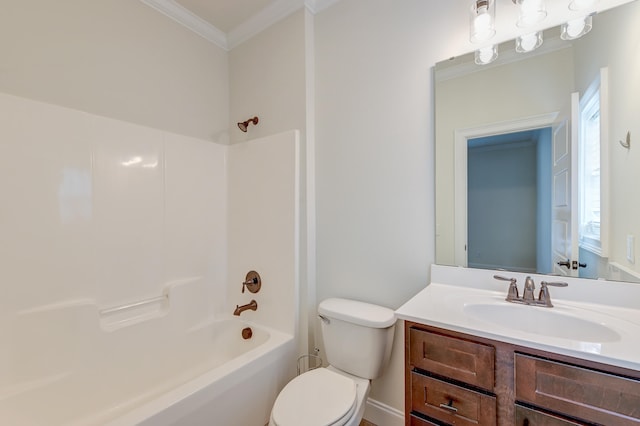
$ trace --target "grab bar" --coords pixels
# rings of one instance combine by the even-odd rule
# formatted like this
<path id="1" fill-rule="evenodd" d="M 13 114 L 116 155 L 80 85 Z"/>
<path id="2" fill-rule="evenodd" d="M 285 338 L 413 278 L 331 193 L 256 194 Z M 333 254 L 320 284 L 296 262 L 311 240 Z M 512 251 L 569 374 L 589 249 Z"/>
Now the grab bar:
<path id="1" fill-rule="evenodd" d="M 159 296 L 127 304 L 109 308 L 104 309 L 99 312 L 101 316 L 103 315 L 107 315 L 122 311 L 127 310 L 141 306 L 163 301 L 168 299 L 168 293 L 163 295 Z"/>

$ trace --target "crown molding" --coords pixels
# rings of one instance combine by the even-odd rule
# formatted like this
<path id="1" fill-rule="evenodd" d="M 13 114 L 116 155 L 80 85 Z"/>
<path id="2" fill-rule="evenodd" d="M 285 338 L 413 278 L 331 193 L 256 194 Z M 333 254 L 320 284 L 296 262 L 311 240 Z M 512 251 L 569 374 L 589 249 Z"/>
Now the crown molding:
<path id="1" fill-rule="evenodd" d="M 227 35 L 216 27 L 191 12 L 179 4 L 172 0 L 140 0 L 140 1 L 177 22 L 209 41 L 228 51 L 228 44 Z"/>
<path id="2" fill-rule="evenodd" d="M 225 33 L 213 25 L 196 15 L 173 0 L 139 0 L 143 3 L 172 19 L 209 41 L 228 51 L 254 36 L 303 7 L 305 7 L 314 14 L 326 9 L 341 0 L 277 0 L 229 32 Z"/>
<path id="3" fill-rule="evenodd" d="M 275 23 L 285 18 L 294 12 L 304 7 L 314 14 L 326 9 L 341 0 L 279 0 L 272 3 L 267 7 L 261 11 L 233 29 L 227 34 L 229 50 L 230 50 L 252 37 L 263 31 Z"/>
<path id="4" fill-rule="evenodd" d="M 277 0 L 230 31 L 227 34 L 229 50 L 230 50 L 266 29 L 275 23 L 283 19 L 304 6 L 304 0 Z"/>

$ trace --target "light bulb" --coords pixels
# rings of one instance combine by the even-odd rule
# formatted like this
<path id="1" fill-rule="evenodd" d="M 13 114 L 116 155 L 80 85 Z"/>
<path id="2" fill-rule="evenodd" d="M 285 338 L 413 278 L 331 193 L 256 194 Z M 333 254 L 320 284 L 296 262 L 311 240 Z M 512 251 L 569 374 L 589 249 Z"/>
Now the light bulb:
<path id="1" fill-rule="evenodd" d="M 474 23 L 474 31 L 477 33 L 481 33 L 485 32 L 490 28 L 491 24 L 491 18 L 488 14 L 484 13 L 481 13 L 475 18 Z"/>
<path id="2" fill-rule="evenodd" d="M 480 43 L 488 40 L 495 35 L 495 27 L 494 22 L 495 0 L 478 0 L 472 4 L 470 12 L 470 41 L 473 43 Z"/>
<path id="3" fill-rule="evenodd" d="M 590 15 L 585 17 L 571 20 L 561 26 L 561 38 L 564 40 L 572 40 L 581 37 L 586 34 L 591 30 L 592 26 L 592 16 Z"/>
<path id="4" fill-rule="evenodd" d="M 520 14 L 516 26 L 523 28 L 530 27 L 540 22 L 546 18 L 547 14 L 545 5 L 543 0 L 518 0 L 520 7 Z"/>
<path id="5" fill-rule="evenodd" d="M 492 28 L 492 21 L 491 17 L 487 13 L 483 13 L 478 15 L 474 21 L 474 36 L 477 41 L 485 41 L 489 39 L 495 32 Z"/>
<path id="6" fill-rule="evenodd" d="M 485 65 L 490 63 L 494 61 L 498 57 L 497 46 L 495 45 L 479 48 L 475 53 L 475 63 L 479 65 Z"/>
<path id="7" fill-rule="evenodd" d="M 536 32 L 523 35 L 517 38 L 516 43 L 516 52 L 530 52 L 541 46 L 543 41 L 542 38 L 542 32 Z"/>
<path id="8" fill-rule="evenodd" d="M 574 19 L 576 20 L 572 20 L 567 23 L 567 34 L 571 37 L 576 37 L 584 30 L 585 24 L 584 19 Z"/>
<path id="9" fill-rule="evenodd" d="M 582 10 L 586 10 L 591 8 L 596 4 L 598 0 L 573 0 L 569 5 L 569 9 L 578 11 Z"/>
<path id="10" fill-rule="evenodd" d="M 524 51 L 528 52 L 533 50 L 534 49 L 537 42 L 537 37 L 533 34 L 528 34 L 521 37 L 521 46 Z"/>

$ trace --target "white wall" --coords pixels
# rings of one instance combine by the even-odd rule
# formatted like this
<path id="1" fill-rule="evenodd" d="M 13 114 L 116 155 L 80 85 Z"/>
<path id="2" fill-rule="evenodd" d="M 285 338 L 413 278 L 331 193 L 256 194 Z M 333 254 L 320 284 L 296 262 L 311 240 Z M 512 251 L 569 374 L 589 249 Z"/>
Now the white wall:
<path id="1" fill-rule="evenodd" d="M 640 181 L 640 153 L 637 148 L 637 135 L 640 135 L 640 121 L 636 118 L 640 107 L 640 83 L 638 77 L 640 73 L 640 27 L 636 24 L 640 18 L 640 2 L 635 1 L 622 7 L 597 16 L 592 33 L 575 43 L 576 83 L 578 89 L 582 94 L 598 74 L 601 67 L 609 67 L 609 129 L 610 187 L 600 189 L 609 193 L 611 202 L 610 209 L 613 215 L 610 224 L 610 251 L 608 261 L 616 263 L 636 274 L 635 281 L 640 273 L 639 239 L 640 235 L 640 200 L 634 196 L 627 196 L 630 183 Z M 626 241 L 627 235 L 635 236 L 636 262 L 631 264 L 626 258 Z M 627 131 L 631 131 L 632 141 L 632 148 L 628 151 L 617 142 L 625 139 Z M 611 272 L 601 267 L 596 276 L 605 276 Z M 594 265 L 599 261 L 591 257 L 590 262 Z"/>
<path id="2" fill-rule="evenodd" d="M 1 249 L 13 263 L 3 271 L 10 288 L 4 301 L 13 310 L 78 298 L 94 299 L 100 308 L 159 295 L 166 283 L 188 277 L 222 283 L 226 281 L 226 179 L 223 147 L 204 141 L 227 141 L 228 107 L 228 54 L 138 1 L 116 1 L 105 2 L 25 0 L 21 2 L 3 1 L 0 22 L 2 121 L 2 185 L 8 204 L 1 221 L 6 243 Z M 224 289 L 211 289 L 212 294 L 224 295 Z M 207 309 L 223 308 L 214 300 Z"/>
<path id="3" fill-rule="evenodd" d="M 0 28 L 0 68 L 2 72 L 0 91 L 156 128 L 211 141 L 227 142 L 229 90 L 227 53 L 139 1 L 127 0 L 94 1 L 76 0 L 47 1 L 41 0 L 1 1 Z"/>
<path id="4" fill-rule="evenodd" d="M 258 138 L 293 129 L 300 129 L 303 138 L 306 120 L 305 51 L 305 11 L 301 9 L 235 48 L 229 52 L 230 91 L 233 95 L 230 100 L 230 116 L 229 121 L 231 143 Z M 256 115 L 260 118 L 258 126 L 250 125 L 247 133 L 240 132 L 236 124 Z"/>
<path id="5" fill-rule="evenodd" d="M 459 17 L 452 13 L 456 2 L 409 0 L 400 3 L 380 0 L 343 0 L 316 16 L 316 130 L 317 228 L 317 266 L 318 300 L 333 296 L 347 297 L 397 308 L 427 284 L 429 264 L 434 261 L 432 83 L 431 66 L 459 48 L 456 44 L 465 38 L 467 15 Z M 398 410 L 403 410 L 404 399 L 402 330 L 399 326 L 389 371 L 374 383 L 370 397 Z"/>
<path id="6" fill-rule="evenodd" d="M 299 277 L 300 285 L 300 307 L 301 353 L 308 353 L 313 342 L 307 342 L 307 305 L 315 305 L 315 292 L 307 290 L 313 285 L 308 278 L 309 263 L 307 254 L 308 244 L 314 244 L 308 230 L 308 216 L 314 212 L 308 205 L 313 202 L 313 180 L 307 180 L 308 170 L 306 157 L 313 152 L 313 135 L 309 135 L 307 122 L 311 121 L 309 104 L 314 100 L 309 89 L 308 62 L 313 55 L 311 40 L 313 36 L 313 19 L 307 10 L 301 9 L 246 41 L 229 52 L 230 91 L 233 95 L 230 100 L 230 116 L 229 123 L 231 144 L 264 137 L 295 129 L 299 130 L 300 170 L 300 208 L 298 217 L 300 228 Z M 255 116 L 259 117 L 258 126 L 250 125 L 246 134 L 240 131 L 235 124 Z"/>

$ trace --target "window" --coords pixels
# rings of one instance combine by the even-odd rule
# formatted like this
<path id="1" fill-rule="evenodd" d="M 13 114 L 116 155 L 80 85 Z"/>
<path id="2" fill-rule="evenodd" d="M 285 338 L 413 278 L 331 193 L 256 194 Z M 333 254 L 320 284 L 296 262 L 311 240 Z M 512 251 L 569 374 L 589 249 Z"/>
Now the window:
<path id="1" fill-rule="evenodd" d="M 603 219 L 603 211 L 605 204 L 601 196 L 601 188 L 606 180 L 606 167 L 603 171 L 603 161 L 601 154 L 607 152 L 603 147 L 606 141 L 602 141 L 602 135 L 606 134 L 603 130 L 606 125 L 603 120 L 603 84 L 604 69 L 600 77 L 590 85 L 580 102 L 580 127 L 578 141 L 578 177 L 579 199 L 579 234 L 580 246 L 606 258 L 606 244 L 604 244 Z"/>

